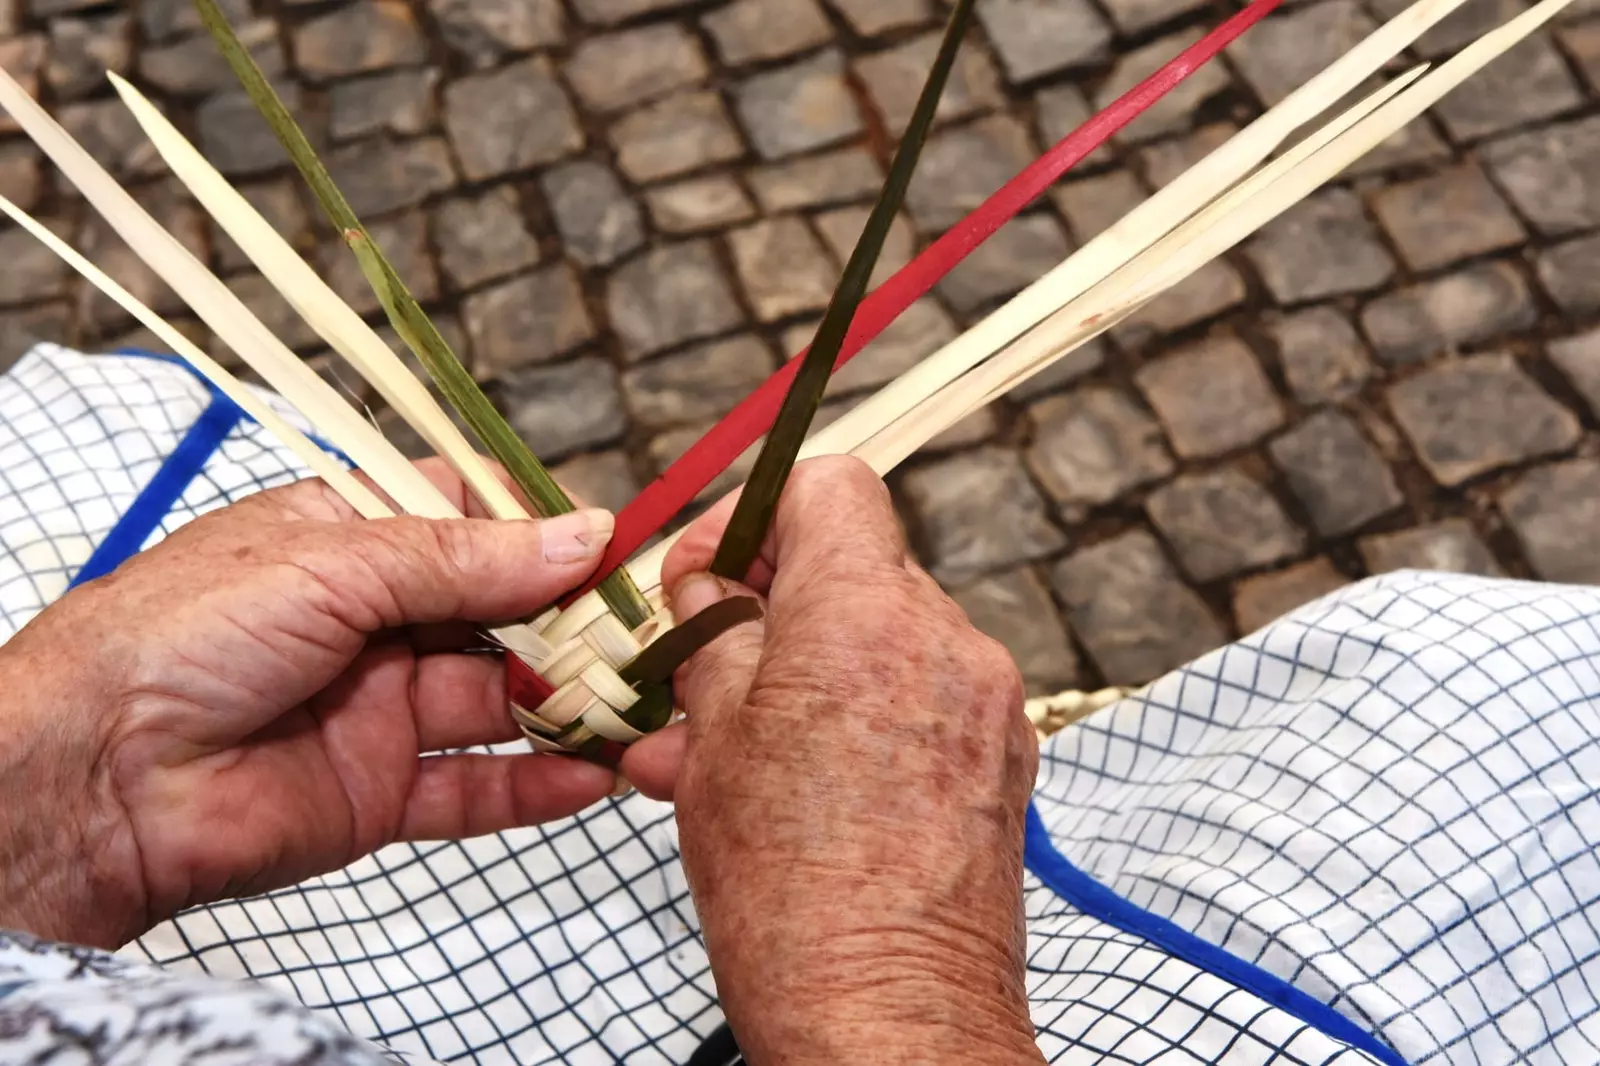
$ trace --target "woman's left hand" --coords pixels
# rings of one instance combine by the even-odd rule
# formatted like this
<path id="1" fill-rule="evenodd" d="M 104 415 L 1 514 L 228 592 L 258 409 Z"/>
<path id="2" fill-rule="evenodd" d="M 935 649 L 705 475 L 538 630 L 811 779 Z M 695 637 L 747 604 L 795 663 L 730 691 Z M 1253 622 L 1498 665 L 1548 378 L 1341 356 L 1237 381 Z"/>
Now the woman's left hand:
<path id="1" fill-rule="evenodd" d="M 0 926 L 93 946 L 117 947 L 184 907 L 283 886 L 340 867 L 393 841 L 471 837 L 570 815 L 604 797 L 616 782 L 612 773 L 575 760 L 537 755 L 425 754 L 515 739 L 519 734 L 507 713 L 500 659 L 460 653 L 474 622 L 523 618 L 587 579 L 611 535 L 611 516 L 594 510 L 543 522 L 361 520 L 318 480 L 264 493 L 195 521 L 111 574 L 66 595 L 0 648 Z M 426 462 L 422 468 L 464 508 L 468 502 L 459 481 Z"/>

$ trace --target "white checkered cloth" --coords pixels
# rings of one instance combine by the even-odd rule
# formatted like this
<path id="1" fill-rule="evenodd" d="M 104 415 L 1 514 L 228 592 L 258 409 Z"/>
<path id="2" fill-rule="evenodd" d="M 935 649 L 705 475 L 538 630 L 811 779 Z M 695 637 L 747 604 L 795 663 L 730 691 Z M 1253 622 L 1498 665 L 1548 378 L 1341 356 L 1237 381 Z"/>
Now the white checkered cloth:
<path id="1" fill-rule="evenodd" d="M 1498 1064 L 1600 1063 L 1600 864 L 1593 853 L 1600 834 L 1600 595 L 1592 589 L 1404 572 L 1352 585 L 1206 657 L 1057 735 L 1046 745 L 1028 838 L 1029 992 L 1042 1050 L 1064 1063 Z M 552 825 L 452 844 L 394 846 L 339 872 L 261 898 L 200 908 L 162 926 L 122 954 L 178 972 L 257 978 L 359 1036 L 420 1060 L 484 1063 L 684 1063 L 721 1019 L 679 860 L 671 809 L 635 795 Z M 106 542 L 141 545 L 213 506 L 304 473 L 252 423 L 215 418 L 205 434 L 194 429 L 217 399 L 180 364 L 39 347 L 0 381 L 0 640 L 59 595 L 86 564 L 115 564 Z M 149 491 L 182 441 L 221 434 L 221 447 L 180 464 L 187 483 Z M 125 516 L 149 512 L 170 498 L 147 536 Z M 8 1002 L 0 951 L 0 1016 Z"/>

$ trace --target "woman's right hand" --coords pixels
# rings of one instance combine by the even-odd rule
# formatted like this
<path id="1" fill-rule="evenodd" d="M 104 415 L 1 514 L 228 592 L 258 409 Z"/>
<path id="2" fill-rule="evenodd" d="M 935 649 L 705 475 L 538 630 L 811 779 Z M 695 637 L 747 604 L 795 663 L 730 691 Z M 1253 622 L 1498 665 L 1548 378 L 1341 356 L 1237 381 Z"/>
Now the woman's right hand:
<path id="1" fill-rule="evenodd" d="M 623 771 L 644 793 L 676 799 L 683 855 L 725 1011 L 750 1062 L 838 1062 L 868 1056 L 875 1062 L 1039 1062 L 1023 986 L 1022 857 L 1025 814 L 1038 764 L 1037 741 L 1023 713 L 1021 678 L 1006 651 L 974 629 L 961 611 L 911 559 L 885 486 L 869 468 L 853 459 L 823 459 L 796 467 L 751 581 L 768 599 L 765 619 L 731 630 L 681 669 L 676 687 L 688 721 L 636 744 Z M 668 557 L 664 574 L 678 617 L 689 617 L 725 596 L 753 593 L 705 573 L 732 507 L 731 499 L 693 525 Z"/>

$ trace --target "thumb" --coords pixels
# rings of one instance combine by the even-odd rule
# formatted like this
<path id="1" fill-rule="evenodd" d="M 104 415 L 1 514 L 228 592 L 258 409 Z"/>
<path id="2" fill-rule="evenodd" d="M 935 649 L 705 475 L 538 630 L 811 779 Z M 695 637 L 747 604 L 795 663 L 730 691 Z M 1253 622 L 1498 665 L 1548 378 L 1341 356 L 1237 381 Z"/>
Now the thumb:
<path id="1" fill-rule="evenodd" d="M 614 517 L 604 510 L 583 510 L 539 521 L 472 519 L 433 520 L 407 517 L 343 525 L 328 534 L 326 560 L 335 573 L 321 575 L 325 588 L 348 588 L 370 615 L 355 622 L 376 629 L 405 625 L 459 620 L 489 622 L 526 616 L 580 585 L 593 572 L 613 532 Z"/>
<path id="2" fill-rule="evenodd" d="M 766 612 L 761 619 L 733 627 L 695 653 L 676 673 L 675 690 L 688 719 L 691 738 L 714 726 L 719 719 L 736 711 L 745 699 L 755 679 L 764 644 Z M 701 571 L 687 575 L 673 591 L 672 606 L 675 617 L 686 620 L 725 598 L 757 595 L 745 586 Z"/>

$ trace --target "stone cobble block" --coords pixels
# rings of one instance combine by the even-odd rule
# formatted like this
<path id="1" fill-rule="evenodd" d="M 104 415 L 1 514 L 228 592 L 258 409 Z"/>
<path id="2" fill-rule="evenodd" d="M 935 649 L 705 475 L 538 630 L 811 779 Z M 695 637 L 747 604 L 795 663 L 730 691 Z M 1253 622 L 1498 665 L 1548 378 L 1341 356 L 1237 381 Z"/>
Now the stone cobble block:
<path id="1" fill-rule="evenodd" d="M 1452 487 L 1494 470 L 1565 451 L 1577 443 L 1581 431 L 1576 417 L 1532 382 L 1510 355 L 1490 354 L 1445 362 L 1390 386 L 1387 393 L 1390 409 L 1434 481 Z"/>
<path id="2" fill-rule="evenodd" d="M 1283 424 L 1283 409 L 1250 349 L 1234 338 L 1218 337 L 1190 346 L 1140 368 L 1135 380 L 1161 421 L 1179 457 L 1205 459 L 1254 443 Z"/>
<path id="3" fill-rule="evenodd" d="M 521 271 L 537 263 L 540 257 L 537 241 L 527 228 L 515 192 L 510 186 L 495 186 L 479 195 L 462 197 L 442 202 L 434 213 L 433 241 L 443 273 L 458 290 L 469 290 L 491 280 Z"/>
<path id="4" fill-rule="evenodd" d="M 629 197 L 611 169 L 602 163 L 592 160 L 578 160 L 547 170 L 541 177 L 541 187 L 568 256 L 581 265 L 592 267 L 608 266 L 644 245 L 646 236 L 642 214 L 638 203 Z"/>
<path id="5" fill-rule="evenodd" d="M 570 266 L 559 263 L 494 285 L 468 296 L 462 304 L 464 324 L 475 354 L 479 377 L 490 378 L 525 365 L 548 362 L 594 339 L 597 331 L 584 303 L 577 277 Z"/>
<path id="6" fill-rule="evenodd" d="M 899 137 L 908 124 L 942 39 L 942 32 L 931 32 L 899 45 L 858 59 L 855 64 L 856 74 L 863 83 L 890 133 Z M 936 121 L 946 122 L 989 110 L 1003 103 L 998 76 L 987 56 L 975 47 L 959 52 L 935 112 Z"/>
<path id="7" fill-rule="evenodd" d="M 628 113 L 611 126 L 609 133 L 621 171 L 634 182 L 647 182 L 686 174 L 703 167 L 739 158 L 745 150 L 719 95 L 708 92 L 691 92 L 672 96 L 647 107 Z"/>
<path id="8" fill-rule="evenodd" d="M 1376 289 L 1392 280 L 1396 266 L 1363 211 L 1359 198 L 1351 191 L 1338 187 L 1319 191 L 1283 213 L 1246 246 L 1246 253 L 1274 298 L 1281 304 L 1292 304 Z"/>
<path id="9" fill-rule="evenodd" d="M 1550 359 L 1579 394 L 1594 416 L 1600 419 L 1600 330 L 1590 330 L 1552 341 L 1546 346 Z"/>
<path id="10" fill-rule="evenodd" d="M 1469 521 L 1458 517 L 1393 533 L 1377 534 L 1362 538 L 1359 543 L 1360 554 L 1369 572 L 1379 574 L 1408 569 L 1426 570 L 1501 577 L 1502 571 L 1490 551 Z"/>
<path id="11" fill-rule="evenodd" d="M 1100 62 L 1108 54 L 1113 30 L 1088 0 L 985 0 L 977 6 L 976 15 L 997 53 L 1008 81 L 1017 84 Z"/>
<path id="12" fill-rule="evenodd" d="M 507 57 L 563 43 L 567 38 L 566 18 L 560 0 L 424 0 L 447 48 L 464 57 L 471 69 L 488 69 Z"/>
<path id="13" fill-rule="evenodd" d="M 833 145 L 856 136 L 863 128 L 861 116 L 844 79 L 844 63 L 840 52 L 831 49 L 782 68 L 754 75 L 735 88 L 736 109 L 757 153 L 765 160 L 774 160 Z"/>
<path id="14" fill-rule="evenodd" d="M 884 180 L 884 174 L 870 154 L 859 148 L 849 148 L 777 164 L 757 167 L 750 172 L 749 179 L 754 193 L 763 210 L 774 213 L 801 208 L 811 208 L 874 199 Z"/>
<path id="15" fill-rule="evenodd" d="M 702 17 L 701 24 L 714 40 L 719 56 L 725 64 L 736 65 L 785 58 L 829 42 L 832 38 L 832 30 L 817 0 L 733 0 Z"/>
<path id="16" fill-rule="evenodd" d="M 1201 599 L 1181 581 L 1149 532 L 1137 528 L 1073 554 L 1055 567 L 1050 578 L 1057 594 L 1067 606 L 1070 623 L 1108 683 L 1128 685 L 1142 684 L 1224 643 L 1227 630 Z"/>
<path id="17" fill-rule="evenodd" d="M 939 233 L 960 221 L 1034 159 L 1036 154 L 1024 126 L 1011 117 L 997 115 L 966 125 L 941 131 L 928 138 L 907 192 L 905 205 L 919 229 L 928 234 Z"/>
<path id="18" fill-rule="evenodd" d="M 502 378 L 499 400 L 513 429 L 543 461 L 554 462 L 582 450 L 610 444 L 623 436 L 628 421 L 613 367 L 599 356 L 588 356 L 562 363 L 528 367 Z"/>
<path id="19" fill-rule="evenodd" d="M 1234 467 L 1183 475 L 1153 491 L 1144 505 L 1152 524 L 1174 550 L 1184 571 L 1195 581 L 1203 583 L 1272 565 L 1295 557 L 1303 551 L 1307 540 L 1266 488 Z"/>
<path id="20" fill-rule="evenodd" d="M 1542 249 L 1536 254 L 1535 267 L 1540 284 L 1564 313 L 1575 316 L 1588 315 L 1600 309 L 1600 236 L 1591 235 L 1570 240 Z"/>
<path id="21" fill-rule="evenodd" d="M 987 574 L 1052 555 L 1067 547 L 1066 536 L 1048 519 L 1046 502 L 1028 478 L 1019 456 L 1009 449 L 986 447 L 939 459 L 909 471 L 902 481 L 906 499 L 920 526 L 932 574 L 944 584 L 959 584 Z"/>
<path id="22" fill-rule="evenodd" d="M 1600 527 L 1600 462 L 1590 459 L 1575 459 L 1530 470 L 1500 496 L 1498 504 L 1536 575 L 1547 581 L 1583 584 L 1600 584 L 1600 553 L 1594 552 L 1594 530 Z"/>
<path id="23" fill-rule="evenodd" d="M 1325 409 L 1309 416 L 1270 443 L 1268 451 L 1317 530 L 1324 537 L 1343 536 L 1402 506 L 1405 502 L 1390 468 L 1360 429 L 1343 413 Z"/>
<path id="24" fill-rule="evenodd" d="M 442 77 L 436 68 L 402 70 L 334 83 L 329 92 L 329 136 L 336 141 L 353 140 L 377 134 L 408 136 L 431 131 L 437 128 L 436 89 Z"/>
<path id="25" fill-rule="evenodd" d="M 586 142 L 570 100 L 543 58 L 532 58 L 484 73 L 471 74 L 447 84 L 443 94 L 445 126 L 467 180 L 481 181 L 519 172 L 559 160 L 580 150 Z"/>
<path id="26" fill-rule="evenodd" d="M 1375 299 L 1362 310 L 1361 325 L 1380 359 L 1392 365 L 1410 364 L 1459 346 L 1475 344 L 1501 334 L 1531 327 L 1539 315 L 1525 280 L 1509 263 L 1498 262 L 1476 265 L 1438 279 L 1393 292 Z"/>
<path id="27" fill-rule="evenodd" d="M 710 245 L 703 241 L 691 241 L 656 247 L 618 267 L 609 278 L 606 297 L 611 326 L 621 341 L 625 358 L 636 360 L 687 342 L 731 331 L 745 320 Z"/>
<path id="28" fill-rule="evenodd" d="M 379 138 L 353 143 L 337 148 L 324 156 L 328 171 L 346 197 L 352 210 L 363 219 L 418 206 L 434 195 L 453 188 L 457 179 L 446 142 L 441 137 L 424 137 L 410 140 Z"/>
<path id="29" fill-rule="evenodd" d="M 1542 235 L 1557 236 L 1600 226 L 1600 115 L 1516 133 L 1486 144 L 1480 153 L 1490 174 L 1520 212 Z"/>
<path id="30" fill-rule="evenodd" d="M 564 66 L 564 72 L 580 102 L 593 111 L 613 111 L 637 105 L 705 80 L 710 70 L 699 40 L 681 26 L 663 22 L 590 38 L 579 44 Z"/>
<path id="31" fill-rule="evenodd" d="M 1516 130 L 1571 110 L 1582 102 L 1582 93 L 1561 57 L 1546 35 L 1530 37 L 1492 62 L 1438 102 L 1433 109 L 1452 139 L 1462 144 L 1501 132 Z"/>
<path id="32" fill-rule="evenodd" d="M 1071 522 L 1079 519 L 1087 509 L 1112 502 L 1130 491 L 1168 476 L 1176 468 L 1156 421 L 1126 394 L 1113 388 L 1090 386 L 1048 398 L 1028 409 L 1034 431 L 1026 455 L 1029 468 Z"/>
<path id="33" fill-rule="evenodd" d="M 1516 246 L 1526 237 L 1522 227 L 1476 165 L 1466 164 L 1445 169 L 1416 181 L 1393 185 L 1381 191 L 1373 200 L 1374 211 L 1411 269 L 1423 271 L 1449 265 L 1459 260 Z"/>
<path id="34" fill-rule="evenodd" d="M 772 322 L 797 314 L 825 310 L 837 282 L 837 272 L 820 243 L 801 219 L 792 215 L 762 221 L 729 233 L 729 244 L 738 278 L 747 299 L 761 322 Z"/>
<path id="35" fill-rule="evenodd" d="M 596 506 L 615 512 L 627 505 L 638 494 L 642 487 L 632 471 L 628 456 L 622 451 L 614 450 L 579 455 L 552 468 L 551 474 L 574 500 L 588 506 Z"/>
<path id="36" fill-rule="evenodd" d="M 724 228 L 754 218 L 755 209 L 750 199 L 738 182 L 728 175 L 712 175 L 700 178 L 692 178 L 648 190 L 646 200 L 654 226 L 663 233 L 676 236 L 700 233 Z"/>
<path id="37" fill-rule="evenodd" d="M 1051 695 L 1080 683 L 1081 669 L 1077 654 L 1045 586 L 1029 568 L 1023 567 L 984 578 L 951 592 L 952 598 L 966 613 L 973 626 L 1004 645 L 1015 661 L 1030 695 Z"/>
<path id="38" fill-rule="evenodd" d="M 1349 580 L 1324 556 L 1275 572 L 1253 576 L 1240 581 L 1233 590 L 1232 605 L 1237 628 L 1241 634 L 1248 634 L 1317 599 L 1349 584 Z"/>
<path id="39" fill-rule="evenodd" d="M 935 15 L 929 0 L 828 0 L 828 4 L 844 18 L 855 32 L 865 37 L 873 37 L 892 31 L 929 22 Z"/>
<path id="40" fill-rule="evenodd" d="M 1001 228 L 938 284 L 937 291 L 960 314 L 972 313 L 992 302 L 1020 291 L 1061 262 L 1070 253 L 1070 246 L 1060 224 L 1049 214 L 1035 212 L 1012 220 Z"/>
<path id="41" fill-rule="evenodd" d="M 763 382 L 776 367 L 776 361 L 767 346 L 757 338 L 747 334 L 693 347 L 681 353 L 652 359 L 626 370 L 622 376 L 622 390 L 635 423 L 651 431 L 718 419 Z"/>
<path id="42" fill-rule="evenodd" d="M 426 44 L 410 7 L 402 0 L 355 0 L 301 24 L 292 33 L 294 60 L 298 71 L 314 80 L 324 80 L 377 71 L 425 61 L 427 51 Z"/>
<path id="43" fill-rule="evenodd" d="M 1277 347 L 1286 382 L 1297 400 L 1308 405 L 1343 401 L 1358 393 L 1373 374 L 1372 364 L 1355 329 L 1346 316 L 1330 307 L 1320 305 L 1271 321 L 1269 329 Z"/>

